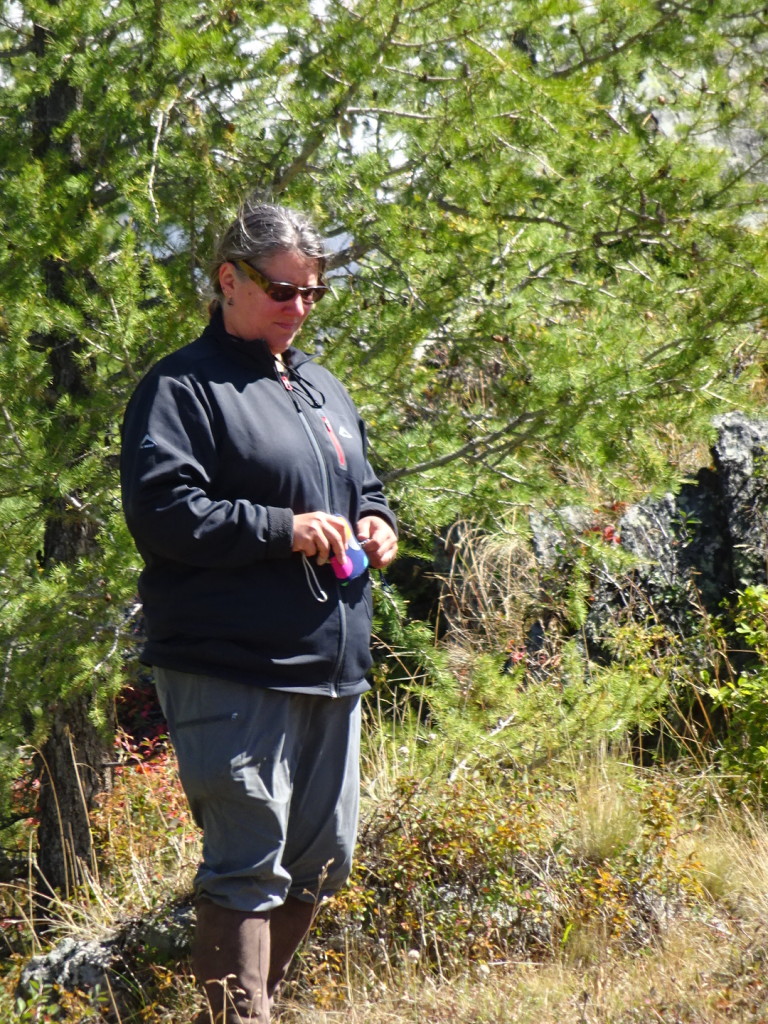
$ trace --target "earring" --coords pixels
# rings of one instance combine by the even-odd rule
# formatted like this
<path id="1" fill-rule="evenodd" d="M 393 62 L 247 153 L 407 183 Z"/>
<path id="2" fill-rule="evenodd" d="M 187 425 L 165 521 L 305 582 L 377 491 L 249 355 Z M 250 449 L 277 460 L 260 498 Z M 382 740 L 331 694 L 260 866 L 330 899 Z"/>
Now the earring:
<path id="1" fill-rule="evenodd" d="M 234 304 L 234 299 L 232 296 L 228 296 L 226 300 L 226 304 L 229 306 L 233 306 Z"/>

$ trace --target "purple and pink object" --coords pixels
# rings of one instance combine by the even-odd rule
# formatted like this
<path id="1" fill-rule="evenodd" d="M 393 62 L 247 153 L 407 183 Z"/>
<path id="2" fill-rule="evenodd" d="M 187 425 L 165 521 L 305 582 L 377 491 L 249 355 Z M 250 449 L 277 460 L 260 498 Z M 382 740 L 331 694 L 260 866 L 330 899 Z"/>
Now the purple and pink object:
<path id="1" fill-rule="evenodd" d="M 330 564 L 335 574 L 341 581 L 347 582 L 363 574 L 368 567 L 369 563 L 367 556 L 355 536 L 349 523 L 345 523 L 345 533 L 346 547 L 344 560 L 340 561 L 336 556 L 331 557 Z"/>

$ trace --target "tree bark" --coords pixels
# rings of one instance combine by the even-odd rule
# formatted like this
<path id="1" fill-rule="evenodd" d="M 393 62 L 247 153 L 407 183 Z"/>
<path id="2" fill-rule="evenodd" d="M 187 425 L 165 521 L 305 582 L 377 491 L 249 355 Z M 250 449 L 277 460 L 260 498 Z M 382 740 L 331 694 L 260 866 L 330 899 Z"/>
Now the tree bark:
<path id="1" fill-rule="evenodd" d="M 106 754 L 104 738 L 89 717 L 91 700 L 89 694 L 81 694 L 52 708 L 48 738 L 37 756 L 40 782 L 38 840 L 38 866 L 42 887 L 43 903 L 56 891 L 65 898 L 95 870 L 89 815 L 95 797 L 106 787 Z"/>
<path id="2" fill-rule="evenodd" d="M 37 757 L 39 783 L 38 866 L 41 879 L 43 903 L 55 891 L 67 897 L 94 867 L 89 815 L 95 796 L 105 788 L 109 748 L 104 734 L 95 725 L 90 715 L 94 694 L 92 690 L 77 693 L 50 708 L 48 736 Z M 42 565 L 44 570 L 62 563 L 70 564 L 96 551 L 98 526 L 64 499 L 58 497 L 50 505 L 46 520 Z M 60 375 L 54 371 L 53 386 L 59 395 L 63 393 L 62 380 L 68 380 L 70 390 L 83 387 L 82 379 L 69 368 Z M 59 345 L 52 352 L 56 353 L 55 361 L 60 362 L 68 347 Z"/>
<path id="3" fill-rule="evenodd" d="M 37 757 L 40 785 L 38 812 L 38 861 L 43 905 L 56 892 L 67 898 L 94 868 L 89 816 L 95 796 L 105 788 L 108 745 L 90 715 L 94 698 L 93 690 L 65 698 L 49 710 L 49 734 Z M 97 525 L 78 511 L 78 496 L 48 498 L 45 509 L 46 521 L 41 567 L 46 570 L 58 564 L 71 564 L 97 550 Z M 67 153 L 71 174 L 85 173 L 79 138 L 73 133 L 58 139 L 54 135 L 80 103 L 80 93 L 64 76 L 52 82 L 47 94 L 35 98 L 31 111 L 34 125 L 33 152 L 42 161 L 52 149 Z M 54 411 L 62 398 L 83 399 L 91 393 L 85 370 L 78 357 L 82 339 L 54 327 L 47 335 L 35 337 L 33 343 L 46 352 L 52 378 L 47 398 Z M 60 303 L 69 303 L 69 265 L 51 254 L 41 265 L 48 295 Z M 44 57 L 52 36 L 46 26 L 35 24 L 32 47 L 40 58 Z M 72 425 L 71 414 L 61 414 L 56 428 L 64 435 Z"/>

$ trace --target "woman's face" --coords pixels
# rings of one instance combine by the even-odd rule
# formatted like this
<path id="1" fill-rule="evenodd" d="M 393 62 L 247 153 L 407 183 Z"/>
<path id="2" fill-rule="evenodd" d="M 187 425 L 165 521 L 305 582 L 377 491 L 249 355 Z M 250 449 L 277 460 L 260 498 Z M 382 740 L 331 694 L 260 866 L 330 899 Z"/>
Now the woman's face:
<path id="1" fill-rule="evenodd" d="M 224 298 L 222 309 L 225 328 L 229 333 L 248 341 L 259 339 L 265 340 L 275 356 L 283 353 L 291 344 L 313 306 L 298 294 L 288 302 L 278 302 L 268 297 L 260 286 L 236 270 L 232 263 L 224 263 L 218 272 Z M 295 252 L 286 250 L 260 262 L 258 268 L 262 274 L 271 280 L 302 286 L 311 286 L 319 283 L 317 262 Z"/>

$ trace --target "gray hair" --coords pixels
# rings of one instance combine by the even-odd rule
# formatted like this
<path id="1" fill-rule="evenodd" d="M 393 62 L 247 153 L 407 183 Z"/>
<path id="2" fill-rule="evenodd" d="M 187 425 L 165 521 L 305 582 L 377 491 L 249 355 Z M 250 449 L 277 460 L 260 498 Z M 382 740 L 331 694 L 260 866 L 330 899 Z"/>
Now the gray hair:
<path id="1" fill-rule="evenodd" d="M 209 279 L 215 295 L 212 307 L 218 305 L 222 294 L 218 274 L 219 269 L 223 263 L 244 260 L 259 268 L 261 262 L 281 252 L 295 252 L 317 262 L 319 277 L 323 273 L 327 259 L 325 247 L 321 236 L 310 220 L 302 213 L 280 205 L 265 202 L 251 196 L 241 206 L 235 219 L 224 232 L 216 245 L 213 259 L 210 266 Z"/>

